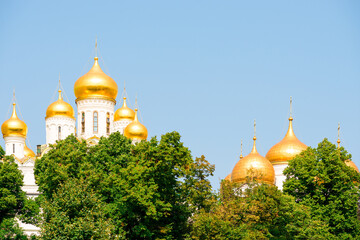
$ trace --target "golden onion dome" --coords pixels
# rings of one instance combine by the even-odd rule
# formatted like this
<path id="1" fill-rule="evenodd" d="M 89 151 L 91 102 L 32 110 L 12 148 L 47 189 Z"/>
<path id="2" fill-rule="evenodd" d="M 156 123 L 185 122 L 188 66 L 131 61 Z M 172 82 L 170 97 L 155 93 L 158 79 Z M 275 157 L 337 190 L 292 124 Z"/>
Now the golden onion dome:
<path id="1" fill-rule="evenodd" d="M 1 129 L 3 136 L 4 137 L 13 136 L 17 136 L 26 137 L 28 129 L 26 123 L 19 119 L 16 112 L 16 107 L 15 109 L 16 104 L 14 102 L 13 104 L 13 109 L 12 116 L 2 124 Z"/>
<path id="2" fill-rule="evenodd" d="M 124 136 L 133 140 L 146 140 L 148 135 L 148 132 L 145 126 L 138 121 L 137 112 L 139 110 L 135 109 L 135 114 L 134 121 L 127 125 L 125 129 L 124 130 Z"/>
<path id="3" fill-rule="evenodd" d="M 115 81 L 109 76 L 104 73 L 100 67 L 98 62 L 98 58 L 96 56 L 94 59 L 95 61 L 93 66 L 90 71 L 78 79 L 75 83 L 74 88 L 74 92 L 76 97 L 76 101 L 84 99 L 93 98 L 97 98 L 109 100 L 115 102 L 116 97 L 118 92 L 118 87 Z"/>
<path id="4" fill-rule="evenodd" d="M 294 133 L 292 123 L 293 119 L 291 116 L 289 119 L 289 127 L 287 132 L 285 136 L 280 142 L 276 144 L 267 152 L 266 157 L 272 164 L 277 164 L 286 163 L 297 155 L 301 153 L 303 151 L 307 149 L 307 147 L 305 144 L 298 140 Z"/>
<path id="5" fill-rule="evenodd" d="M 254 143 L 251 153 L 239 160 L 235 166 L 231 174 L 231 181 L 237 183 L 242 183 L 246 182 L 248 178 L 252 179 L 269 184 L 275 184 L 275 172 L 273 167 L 269 160 L 262 156 L 257 152 L 256 145 L 256 137 L 253 137 Z"/>
<path id="6" fill-rule="evenodd" d="M 36 156 L 34 152 L 29 148 L 28 148 L 26 144 L 25 143 L 24 150 L 24 156 L 28 158 L 34 158 Z"/>
<path id="7" fill-rule="evenodd" d="M 359 170 L 357 166 L 356 166 L 354 162 L 349 159 L 350 160 L 346 160 L 345 163 L 346 165 L 352 168 L 358 172 L 359 174 Z"/>
<path id="8" fill-rule="evenodd" d="M 51 117 L 58 116 L 62 116 L 67 117 L 74 118 L 74 111 L 71 105 L 63 100 L 60 88 L 58 92 L 59 92 L 58 100 L 49 105 L 49 106 L 46 111 L 46 119 Z"/>
<path id="9" fill-rule="evenodd" d="M 122 98 L 124 99 L 123 104 L 121 108 L 117 109 L 114 115 L 114 121 L 128 120 L 133 121 L 135 117 L 135 113 L 131 108 L 127 107 L 126 98 L 127 97 Z"/>
<path id="10" fill-rule="evenodd" d="M 224 180 L 230 181 L 231 183 L 231 174 L 228 174 L 225 178 Z"/>

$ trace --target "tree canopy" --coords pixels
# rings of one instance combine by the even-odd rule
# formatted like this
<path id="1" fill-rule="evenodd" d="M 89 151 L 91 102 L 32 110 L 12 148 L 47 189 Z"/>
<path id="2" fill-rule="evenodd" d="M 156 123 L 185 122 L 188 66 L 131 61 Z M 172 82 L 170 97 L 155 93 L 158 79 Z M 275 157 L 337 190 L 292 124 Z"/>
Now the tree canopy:
<path id="1" fill-rule="evenodd" d="M 69 136 L 66 140 L 60 141 L 46 154 L 36 162 L 35 174 L 39 189 L 43 193 L 41 201 L 44 208 L 42 216 L 42 233 L 43 239 L 57 239 L 56 228 L 68 229 L 77 224 L 79 229 L 85 229 L 91 224 L 96 229 L 107 229 L 109 233 L 105 231 L 93 239 L 117 239 L 183 239 L 190 228 L 190 218 L 197 210 L 209 207 L 209 200 L 212 196 L 210 183 L 207 178 L 213 174 L 214 167 L 207 162 L 203 156 L 195 159 L 191 156 L 190 150 L 183 145 L 177 132 L 164 134 L 159 141 L 155 138 L 132 145 L 130 140 L 118 133 L 113 133 L 107 138 L 101 138 L 98 144 L 94 146 L 88 146 L 85 141 L 79 141 L 73 136 Z M 81 202 L 84 196 L 79 193 L 86 191 L 88 202 L 82 206 L 76 204 Z M 79 213 L 74 215 L 70 209 L 80 208 Z M 87 233 L 79 231 L 78 236 L 82 235 L 84 240 Z M 90 214 L 86 221 L 82 212 Z M 73 204 L 66 203 L 65 199 L 72 200 Z M 71 192 L 68 188 L 75 188 Z"/>
<path id="2" fill-rule="evenodd" d="M 25 192 L 21 188 L 23 185 L 23 176 L 12 156 L 4 156 L 0 162 L 0 239 L 27 239 L 20 228 L 15 217 L 26 223 L 36 223 L 36 217 L 39 212 L 38 206 L 36 204 L 32 199 L 28 199 Z M 4 153 L 0 146 L 0 154 Z"/>
<path id="3" fill-rule="evenodd" d="M 342 146 L 339 150 L 334 144 L 325 139 L 319 143 L 317 148 L 309 148 L 289 162 L 289 166 L 285 169 L 284 173 L 287 178 L 284 184 L 283 192 L 295 197 L 296 201 L 311 208 L 312 216 L 316 216 L 328 224 L 330 232 L 340 239 L 356 239 L 360 234 L 360 225 L 357 217 L 357 213 L 359 197 L 359 190 L 360 174 L 350 167 L 346 166 L 345 161 L 352 158 Z"/>
<path id="4" fill-rule="evenodd" d="M 328 232 L 328 228 L 327 224 L 310 216 L 310 208 L 300 204 L 296 203 L 293 197 L 285 195 L 274 186 L 252 182 L 249 181 L 246 188 L 241 188 L 236 184 L 232 184 L 228 181 L 223 181 L 217 201 L 214 201 L 212 206 L 209 211 L 203 209 L 194 216 L 194 225 L 191 233 L 189 239 L 205 240 L 206 239 L 269 239 L 329 239 L 333 236 Z"/>

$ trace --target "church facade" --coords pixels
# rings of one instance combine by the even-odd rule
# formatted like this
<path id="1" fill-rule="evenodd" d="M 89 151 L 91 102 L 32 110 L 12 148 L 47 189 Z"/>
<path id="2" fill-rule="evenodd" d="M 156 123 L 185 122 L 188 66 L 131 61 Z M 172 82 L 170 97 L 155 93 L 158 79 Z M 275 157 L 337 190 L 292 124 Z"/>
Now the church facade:
<path id="1" fill-rule="evenodd" d="M 5 154 L 14 156 L 15 160 L 24 176 L 24 184 L 23 189 L 26 193 L 28 197 L 34 198 L 39 195 L 38 188 L 35 181 L 34 172 L 35 161 L 46 153 L 58 140 L 62 140 L 72 134 L 79 139 L 84 139 L 90 144 L 95 144 L 99 141 L 100 137 L 105 137 L 114 132 L 118 131 L 136 143 L 147 139 L 148 134 L 147 129 L 144 125 L 139 122 L 137 114 L 138 109 L 132 109 L 127 106 L 126 98 L 124 96 L 122 107 L 116 110 L 115 107 L 118 90 L 117 83 L 109 76 L 104 73 L 100 67 L 97 56 L 95 57 L 93 66 L 88 72 L 77 80 L 74 85 L 74 91 L 76 99 L 77 111 L 76 113 L 71 105 L 64 101 L 60 87 L 58 91 L 58 99 L 47 107 L 45 118 L 46 144 L 37 146 L 37 154 L 27 147 L 26 142 L 28 128 L 25 122 L 18 117 L 16 110 L 16 104 L 14 99 L 12 116 L 2 124 L 1 129 L 5 143 Z M 39 228 L 29 224 L 20 223 L 20 225 L 28 235 L 39 233 Z"/>

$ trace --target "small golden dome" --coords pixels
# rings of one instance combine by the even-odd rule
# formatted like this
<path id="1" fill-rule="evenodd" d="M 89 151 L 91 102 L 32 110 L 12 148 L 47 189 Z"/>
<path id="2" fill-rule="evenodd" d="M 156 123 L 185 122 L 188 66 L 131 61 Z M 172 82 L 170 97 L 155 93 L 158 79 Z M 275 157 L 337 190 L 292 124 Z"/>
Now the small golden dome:
<path id="1" fill-rule="evenodd" d="M 307 146 L 300 141 L 298 139 L 295 135 L 293 129 L 292 123 L 293 119 L 291 116 L 289 119 L 289 127 L 287 132 L 285 136 L 280 142 L 276 144 L 267 152 L 266 157 L 272 164 L 276 164 L 285 163 L 292 159 L 303 151 L 307 149 Z"/>
<path id="2" fill-rule="evenodd" d="M 26 137 L 28 129 L 26 123 L 21 120 L 18 117 L 16 113 L 16 107 L 15 109 L 16 104 L 14 102 L 13 105 L 13 109 L 12 116 L 2 124 L 1 129 L 3 136 L 4 137 L 13 136 L 17 136 Z"/>
<path id="3" fill-rule="evenodd" d="M 226 180 L 231 182 L 231 173 L 227 175 L 224 180 Z"/>
<path id="4" fill-rule="evenodd" d="M 135 112 L 127 106 L 126 101 L 126 97 L 123 97 L 124 101 L 122 107 L 117 110 L 116 111 L 114 115 L 114 121 L 128 120 L 133 121 L 135 117 Z"/>
<path id="5" fill-rule="evenodd" d="M 275 172 L 273 167 L 269 160 L 259 154 L 256 149 L 256 137 L 254 137 L 254 144 L 251 153 L 239 160 L 235 166 L 231 174 L 231 182 L 242 183 L 246 182 L 247 178 L 259 180 L 257 181 L 262 182 L 269 184 L 275 184 Z"/>
<path id="6" fill-rule="evenodd" d="M 46 112 L 46 118 L 48 118 L 56 116 L 60 116 L 69 117 L 74 119 L 74 111 L 71 105 L 63 100 L 60 88 L 59 90 L 59 95 L 58 100 L 49 105 Z"/>
<path id="7" fill-rule="evenodd" d="M 24 150 L 24 156 L 28 158 L 35 158 L 36 155 L 35 154 L 30 148 L 29 149 L 25 143 Z"/>
<path id="8" fill-rule="evenodd" d="M 134 121 L 127 125 L 127 126 L 124 130 L 124 136 L 133 140 L 146 140 L 148 135 L 148 132 L 145 126 L 138 121 L 137 112 L 139 110 L 135 109 L 135 114 Z"/>
<path id="9" fill-rule="evenodd" d="M 357 171 L 359 174 L 359 169 L 358 168 L 353 161 L 349 160 L 346 160 L 345 163 L 347 166 L 351 167 Z"/>
<path id="10" fill-rule="evenodd" d="M 115 101 L 118 91 L 118 87 L 115 81 L 109 76 L 104 73 L 100 67 L 98 63 L 98 59 L 96 56 L 94 59 L 95 61 L 93 66 L 90 71 L 78 79 L 75 83 L 74 88 L 74 92 L 76 97 L 76 101 L 89 98 L 98 98 L 110 100 Z"/>

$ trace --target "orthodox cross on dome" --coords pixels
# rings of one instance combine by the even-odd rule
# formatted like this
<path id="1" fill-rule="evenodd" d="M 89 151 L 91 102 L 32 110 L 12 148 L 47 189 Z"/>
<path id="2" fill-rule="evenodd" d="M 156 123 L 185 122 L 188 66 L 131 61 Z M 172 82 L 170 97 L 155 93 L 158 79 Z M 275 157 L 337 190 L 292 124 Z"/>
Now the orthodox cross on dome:
<path id="1" fill-rule="evenodd" d="M 97 47 L 97 37 L 96 35 L 95 46 L 95 57 L 97 57 L 97 50 L 98 52 Z"/>
<path id="2" fill-rule="evenodd" d="M 254 141 L 256 138 L 256 120 L 254 120 Z"/>
<path id="3" fill-rule="evenodd" d="M 338 148 L 340 148 L 340 121 L 338 124 L 338 141 L 337 139 Z"/>
<path id="4" fill-rule="evenodd" d="M 290 97 L 290 118 L 292 118 L 292 97 Z"/>
<path id="5" fill-rule="evenodd" d="M 123 90 L 124 88 L 122 95 L 122 97 L 127 97 L 126 87 L 126 83 L 124 79 L 124 86 Z"/>
<path id="6" fill-rule="evenodd" d="M 241 150 L 240 159 L 244 158 L 243 157 L 242 153 L 243 149 L 243 140 L 241 138 Z"/>
<path id="7" fill-rule="evenodd" d="M 138 104 L 137 95 L 136 93 L 135 102 L 135 108 L 137 109 L 138 108 Z"/>
<path id="8" fill-rule="evenodd" d="M 61 79 L 60 81 L 61 77 L 60 79 L 60 74 L 59 72 L 59 77 L 58 82 L 59 86 L 58 87 L 60 91 L 61 89 Z"/>

